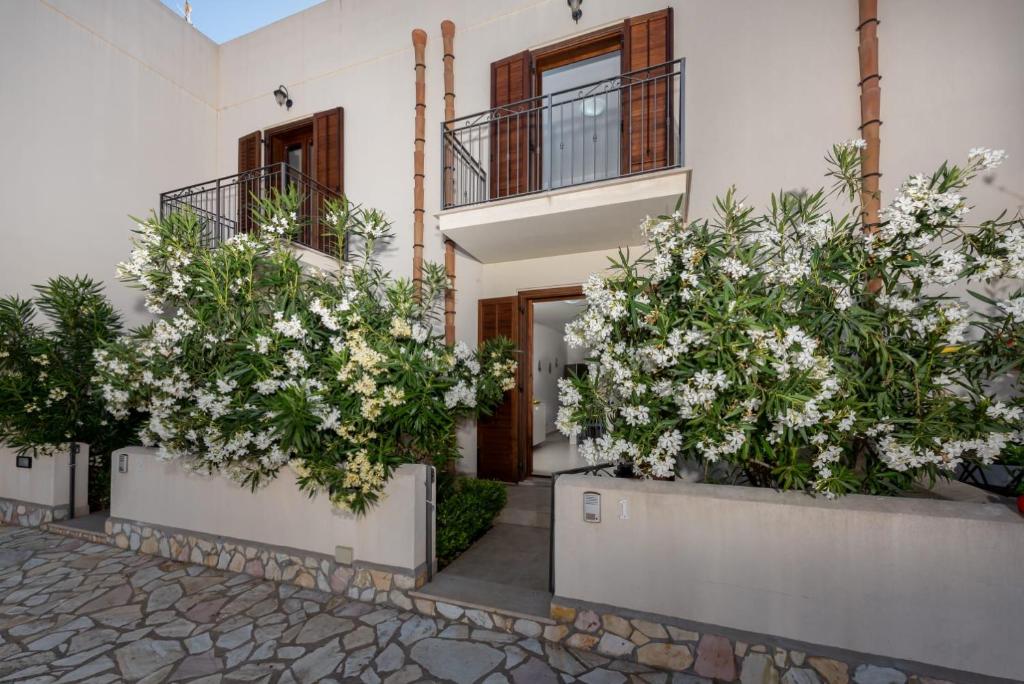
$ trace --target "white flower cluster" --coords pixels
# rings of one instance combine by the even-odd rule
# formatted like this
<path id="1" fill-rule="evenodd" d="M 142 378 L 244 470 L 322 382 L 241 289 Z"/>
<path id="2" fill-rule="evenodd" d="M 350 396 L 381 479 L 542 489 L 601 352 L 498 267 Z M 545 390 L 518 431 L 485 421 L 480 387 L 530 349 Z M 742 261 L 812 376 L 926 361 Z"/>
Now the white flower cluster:
<path id="1" fill-rule="evenodd" d="M 180 216 L 141 224 L 130 260 L 120 268 L 121 276 L 140 285 L 160 311 L 177 304 L 177 311 L 109 349 L 96 352 L 97 383 L 111 413 L 121 418 L 134 410 L 147 416 L 140 437 L 147 444 L 157 446 L 162 458 L 180 459 L 184 467 L 200 472 L 219 473 L 252 487 L 264 483 L 293 458 L 314 489 L 329 483 L 334 503 L 362 507 L 377 498 L 395 463 L 424 456 L 399 453 L 410 442 L 417 449 L 439 439 L 410 419 L 410 401 L 425 411 L 451 410 L 452 419 L 480 406 L 490 408 L 497 393 L 514 383 L 515 363 L 500 344 L 479 353 L 462 344 L 451 350 L 431 328 L 436 303 L 418 302 L 401 282 L 392 281 L 371 258 L 339 264 L 338 275 L 304 271 L 285 239 L 293 234 L 298 220 L 295 212 L 260 204 L 262 229 L 257 234 L 240 234 L 208 251 L 193 239 L 199 226 Z M 374 240 L 387 234 L 386 226 L 368 211 L 359 226 L 360 236 Z M 323 459 L 337 459 L 326 468 Z M 443 446 L 451 433 L 444 429 Z"/>
<path id="2" fill-rule="evenodd" d="M 968 209 L 965 198 L 955 190 L 939 191 L 934 188 L 932 178 L 924 175 L 914 175 L 904 182 L 893 201 L 880 212 L 881 225 L 876 233 L 864 234 L 868 252 L 879 258 L 887 258 L 900 255 L 907 250 L 920 249 L 926 246 L 939 236 L 944 229 L 960 224 Z"/>
<path id="3" fill-rule="evenodd" d="M 970 149 L 968 156 L 968 162 L 978 166 L 984 170 L 992 169 L 998 167 L 1006 160 L 1008 156 L 1006 152 L 1002 150 L 995 150 L 987 148 L 979 147 Z"/>

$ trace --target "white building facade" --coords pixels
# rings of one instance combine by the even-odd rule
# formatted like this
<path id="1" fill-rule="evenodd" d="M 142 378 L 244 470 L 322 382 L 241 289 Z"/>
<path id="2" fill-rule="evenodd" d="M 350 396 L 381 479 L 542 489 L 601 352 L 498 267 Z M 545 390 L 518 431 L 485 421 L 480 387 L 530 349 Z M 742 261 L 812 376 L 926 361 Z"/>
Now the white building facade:
<path id="1" fill-rule="evenodd" d="M 590 0 L 577 24 L 561 0 L 496 3 L 330 0 L 222 45 L 213 43 L 156 0 L 31 0 L 6 6 L 0 37 L 7 105 L 0 110 L 2 127 L 17 136 L 0 185 L 4 212 L 0 291 L 29 295 L 33 285 L 56 273 L 86 273 L 107 281 L 110 294 L 133 324 L 147 317 L 138 297 L 113 279 L 113 266 L 128 253 L 132 219 L 157 209 L 162 192 L 239 172 L 241 137 L 260 131 L 249 165 L 296 159 L 271 150 L 270 135 L 341 107 L 336 125 L 337 187 L 353 200 L 382 210 L 394 221 L 397 237 L 382 259 L 397 276 L 412 274 L 416 95 L 412 30 L 424 30 L 424 259 L 443 261 L 445 236 L 456 241 L 456 338 L 477 343 L 479 301 L 538 288 L 578 285 L 620 247 L 638 244 L 637 222 L 684 196 L 692 219 L 708 214 L 713 198 L 734 183 L 751 204 L 763 203 L 771 191 L 814 187 L 822 181 L 822 156 L 833 142 L 858 136 L 860 117 L 856 2 L 793 0 L 754 3 L 641 0 L 629 3 Z M 881 161 L 883 199 L 905 175 L 963 156 L 972 145 L 1006 148 L 1011 158 L 971 199 L 983 213 L 1024 204 L 1024 47 L 1016 37 L 1024 24 L 1024 4 L 1015 1 L 891 0 L 880 7 Z M 470 131 L 459 138 L 447 201 L 442 192 L 444 99 L 442 22 L 453 21 L 455 114 Z M 627 70 L 639 36 L 648 41 L 645 67 L 667 58 L 680 61 L 658 72 L 662 89 L 628 93 L 618 70 Z M 530 80 L 496 95 L 492 65 L 525 54 Z M 476 472 L 474 430 L 462 434 L 465 472 Z M 467 119 L 525 94 L 536 99 L 525 107 Z M 634 132 L 624 111 L 644 98 L 648 119 Z M 595 49 L 559 52 L 566 44 L 603 34 Z M 567 92 L 566 87 L 603 79 L 605 91 Z M 285 85 L 294 104 L 285 109 L 272 94 Z M 503 169 L 484 137 L 505 148 Z M 639 29 L 638 16 L 662 21 Z M 593 143 L 591 153 L 566 148 Z M 632 38 L 620 27 L 635 22 Z M 571 61 L 587 63 L 573 74 Z"/>

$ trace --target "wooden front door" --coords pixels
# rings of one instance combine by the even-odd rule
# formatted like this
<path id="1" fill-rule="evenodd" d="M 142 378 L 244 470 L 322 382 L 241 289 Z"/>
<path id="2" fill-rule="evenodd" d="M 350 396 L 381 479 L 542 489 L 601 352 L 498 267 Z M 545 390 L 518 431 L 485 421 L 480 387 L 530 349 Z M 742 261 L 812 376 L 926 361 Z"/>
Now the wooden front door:
<path id="1" fill-rule="evenodd" d="M 496 479 L 508 482 L 518 482 L 524 477 L 520 453 L 520 431 L 519 426 L 521 384 L 517 382 L 517 387 L 507 392 L 503 401 L 491 416 L 479 418 L 477 425 L 477 477 L 484 479 Z M 518 344 L 520 337 L 519 325 L 520 317 L 517 296 L 479 300 L 478 323 L 478 342 L 504 335 Z"/>

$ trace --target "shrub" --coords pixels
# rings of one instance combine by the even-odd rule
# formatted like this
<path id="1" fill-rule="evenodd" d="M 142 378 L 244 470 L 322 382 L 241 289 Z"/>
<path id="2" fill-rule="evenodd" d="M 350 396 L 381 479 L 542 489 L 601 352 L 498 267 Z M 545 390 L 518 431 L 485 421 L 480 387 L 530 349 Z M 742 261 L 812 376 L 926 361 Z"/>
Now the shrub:
<path id="1" fill-rule="evenodd" d="M 104 411 L 104 403 L 93 380 L 95 367 L 94 352 L 99 346 L 113 342 L 121 331 L 121 319 L 102 293 L 102 287 L 89 278 L 59 276 L 36 288 L 39 296 L 29 301 L 13 296 L 0 299 L 0 440 L 22 452 L 32 449 L 44 453 L 66 450 L 70 442 L 86 442 L 95 455 L 107 454 L 130 439 L 137 425 L 129 411 L 114 420 Z M 41 311 L 47 319 L 43 325 L 36 323 L 36 314 Z"/>
<path id="2" fill-rule="evenodd" d="M 303 198 L 293 191 L 257 201 L 257 232 L 238 234 L 212 250 L 204 244 L 204 224 L 193 214 L 177 214 L 140 223 L 131 258 L 119 271 L 125 280 L 145 290 L 150 309 L 173 312 L 98 354 L 104 392 L 114 416 L 137 408 L 149 417 L 142 431 L 144 443 L 158 446 L 162 458 L 181 459 L 186 467 L 208 473 L 219 472 L 256 489 L 288 464 L 296 471 L 303 491 L 326 493 L 336 505 L 361 513 L 378 499 L 394 468 L 403 463 L 429 461 L 441 467 L 458 456 L 455 432 L 457 419 L 491 410 L 513 384 L 515 365 L 507 339 L 485 343 L 476 353 L 460 343 L 451 349 L 435 329 L 447 280 L 443 266 L 426 264 L 420 290 L 409 279 L 392 279 L 373 258 L 377 248 L 392 237 L 389 225 L 381 213 L 344 202 L 327 204 L 325 214 L 336 229 L 337 244 L 351 243 L 352 259 L 337 261 L 337 274 L 304 270 L 289 241 L 300 229 Z"/>
<path id="3" fill-rule="evenodd" d="M 998 382 L 1017 383 L 1024 304 L 1018 280 L 1024 275 L 1024 222 L 1001 217 L 972 227 L 963 222 L 969 208 L 962 193 L 975 175 L 1002 162 L 1003 153 L 975 149 L 964 167 L 945 164 L 930 176 L 913 176 L 902 185 L 876 231 L 864 231 L 858 206 L 836 216 L 829 207 L 858 196 L 860 140 L 835 146 L 827 159 L 834 188 L 808 194 L 776 193 L 763 214 L 743 204 L 732 189 L 716 201 L 714 217 L 685 225 L 678 214 L 644 221 L 648 250 L 637 260 L 621 253 L 608 277 L 592 277 L 585 286 L 588 308 L 568 329 L 567 342 L 593 351 L 590 374 L 562 382 L 559 428 L 570 435 L 593 423 L 606 427 L 603 436 L 582 440 L 580 449 L 589 462 L 626 462 L 642 477 L 670 477 L 684 458 L 703 463 L 710 479 L 789 489 L 809 489 L 834 496 L 852 492 L 892 493 L 909 486 L 916 478 L 946 476 L 967 460 L 988 464 L 1020 443 L 1021 400 L 1001 401 L 990 390 Z M 964 296 L 972 282 L 1013 294 L 992 298 L 973 293 L 973 308 Z"/>
<path id="4" fill-rule="evenodd" d="M 438 501 L 436 522 L 437 536 L 436 552 L 439 562 L 443 566 L 451 562 L 489 529 L 494 519 L 506 505 L 507 493 L 503 482 L 444 476 L 439 478 L 437 495 Z"/>

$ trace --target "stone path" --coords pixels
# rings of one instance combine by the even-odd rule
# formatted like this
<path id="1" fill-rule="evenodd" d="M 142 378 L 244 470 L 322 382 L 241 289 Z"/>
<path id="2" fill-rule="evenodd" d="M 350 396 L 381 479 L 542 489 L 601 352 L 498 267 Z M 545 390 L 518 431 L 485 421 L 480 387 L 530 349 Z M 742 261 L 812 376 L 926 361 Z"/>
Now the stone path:
<path id="1" fill-rule="evenodd" d="M 589 684 L 664 683 L 670 678 L 665 673 L 512 634 L 481 629 L 293 586 L 141 554 L 25 528 L 0 526 L 0 682 L 113 682 L 117 681 L 272 682 L 327 682 L 404 683 L 436 681 L 536 684 L 579 681 Z M 678 674 L 674 681 L 693 683 L 701 679 Z"/>

